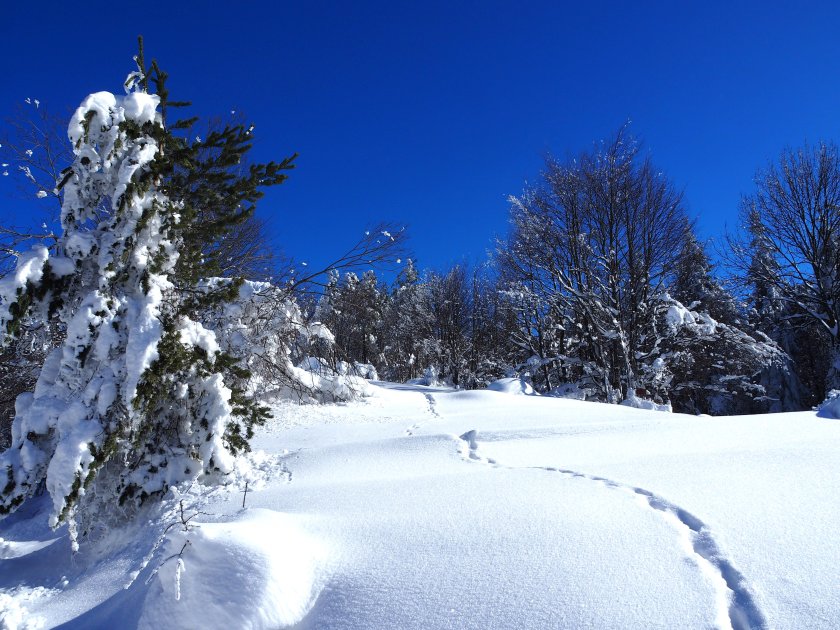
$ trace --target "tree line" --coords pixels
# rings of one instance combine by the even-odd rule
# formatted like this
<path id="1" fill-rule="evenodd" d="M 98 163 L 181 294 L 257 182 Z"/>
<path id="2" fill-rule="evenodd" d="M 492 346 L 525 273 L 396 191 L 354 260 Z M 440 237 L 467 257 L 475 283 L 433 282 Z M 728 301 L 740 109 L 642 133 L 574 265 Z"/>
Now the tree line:
<path id="1" fill-rule="evenodd" d="M 404 232 L 383 223 L 322 269 L 295 273 L 293 261 L 284 260 L 266 236 L 265 223 L 252 214 L 225 227 L 224 238 L 207 239 L 198 227 L 184 246 L 213 261 L 217 276 L 271 281 L 283 301 L 296 303 L 302 324 L 323 323 L 331 332 L 335 344 L 292 344 L 289 327 L 280 326 L 296 361 L 312 366 L 308 352 L 315 352 L 326 366 L 370 364 L 382 379 L 445 382 L 461 388 L 480 388 L 505 375 L 525 378 L 539 393 L 609 402 L 649 401 L 681 412 L 714 414 L 753 413 L 810 408 L 840 386 L 840 281 L 836 280 L 840 261 L 840 159 L 836 145 L 826 143 L 783 151 L 778 161 L 756 175 L 754 193 L 741 201 L 741 231 L 728 237 L 717 257 L 725 266 L 725 276 L 698 235 L 680 193 L 624 125 L 608 140 L 564 161 L 549 154 L 537 183 L 509 199 L 509 231 L 484 263 L 421 272 L 410 258 L 389 284 L 382 270 L 404 253 Z M 63 201 L 61 162 L 74 160 L 72 148 L 56 139 L 57 122 L 40 108 L 13 121 L 14 141 L 2 144 L 28 195 L 53 198 L 56 217 Z M 0 441 L 7 443 L 17 393 L 32 390 L 49 349 L 63 341 L 64 329 L 55 319 L 23 319 L 0 360 L 0 380 L 5 385 L 0 412 L 7 420 Z M 59 238 L 53 231 L 0 226 L 0 261 L 9 271 L 32 241 L 55 249 Z M 225 125 L 214 120 L 202 135 L 217 140 Z M 196 150 L 208 156 L 219 150 L 196 136 Z M 263 370 L 288 376 L 268 362 Z M 192 172 L 194 182 L 213 174 Z"/>
<path id="2" fill-rule="evenodd" d="M 528 380 L 539 393 L 616 403 L 671 405 L 676 412 L 711 414 L 763 413 L 810 408 L 839 386 L 838 325 L 840 317 L 840 165 L 835 144 L 783 151 L 779 161 L 757 175 L 755 192 L 741 201 L 742 232 L 728 238 L 719 258 L 730 271 L 724 278 L 698 234 L 680 193 L 624 126 L 611 138 L 568 160 L 548 156 L 538 183 L 510 198 L 510 230 L 487 262 L 472 269 L 459 263 L 446 270 L 420 273 L 411 262 L 390 285 L 373 273 L 333 275 L 311 316 L 325 323 L 336 334 L 335 360 L 372 364 L 383 379 L 402 381 L 412 379 L 438 380 L 462 388 L 482 387 L 498 377 L 514 375 Z"/>

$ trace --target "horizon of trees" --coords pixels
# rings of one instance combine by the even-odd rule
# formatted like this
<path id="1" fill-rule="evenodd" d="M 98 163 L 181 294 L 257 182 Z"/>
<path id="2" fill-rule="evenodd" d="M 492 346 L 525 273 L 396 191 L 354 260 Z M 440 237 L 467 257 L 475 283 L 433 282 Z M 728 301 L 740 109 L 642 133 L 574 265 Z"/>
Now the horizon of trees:
<path id="1" fill-rule="evenodd" d="M 329 352 L 331 363 L 370 364 L 384 377 L 396 380 L 420 378 L 428 371 L 458 387 L 481 387 L 499 376 L 516 374 L 528 379 L 539 392 L 613 402 L 646 399 L 691 413 L 746 413 L 811 407 L 840 385 L 840 284 L 833 275 L 840 266 L 837 200 L 840 164 L 834 144 L 783 151 L 778 162 L 756 176 L 756 194 L 741 201 L 742 232 L 727 236 L 716 264 L 707 242 L 701 242 L 679 192 L 654 164 L 625 124 L 608 140 L 565 161 L 548 154 L 539 183 L 510 198 L 510 232 L 483 263 L 420 272 L 412 260 L 394 277 L 393 261 L 407 258 L 404 232 L 387 225 L 378 226 L 323 269 L 309 270 L 279 256 L 266 240 L 264 224 L 254 217 L 237 225 L 219 246 L 219 276 L 269 279 L 286 288 L 310 320 L 322 320 L 336 337 Z M 48 181 L 61 178 L 62 150 L 53 135 L 60 126 L 42 109 L 34 108 L 38 123 L 18 119 L 14 126 L 16 142 L 2 144 L 24 186 L 62 201 Z M 19 380 L 15 392 L 32 386 L 36 370 L 20 371 L 20 357 L 37 366 L 48 335 L 40 328 L 6 351 L 8 378 Z M 55 243 L 56 235 L 0 227 L 6 268 L 32 240 Z M 0 403 L 11 411 L 14 397 Z"/>
<path id="2" fill-rule="evenodd" d="M 625 125 L 610 139 L 565 162 L 549 155 L 539 183 L 510 198 L 510 232 L 487 261 L 473 268 L 459 262 L 444 270 L 417 271 L 413 262 L 389 285 L 372 272 L 333 277 L 312 315 L 336 332 L 335 360 L 372 364 L 384 379 L 442 380 L 458 387 L 482 387 L 500 376 L 515 375 L 527 378 L 538 392 L 610 402 L 671 404 L 675 411 L 712 414 L 755 413 L 811 408 L 839 387 L 840 257 L 840 157 L 833 143 L 782 151 L 778 164 L 758 172 L 755 193 L 741 201 L 742 234 L 728 236 L 721 260 L 736 272 L 723 277 L 685 209 L 681 195 L 641 149 Z"/>

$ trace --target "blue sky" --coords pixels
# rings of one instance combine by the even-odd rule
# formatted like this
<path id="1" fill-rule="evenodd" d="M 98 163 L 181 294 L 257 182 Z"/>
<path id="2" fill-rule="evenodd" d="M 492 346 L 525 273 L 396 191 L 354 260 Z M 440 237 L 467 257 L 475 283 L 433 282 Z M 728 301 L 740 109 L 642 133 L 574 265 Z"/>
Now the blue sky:
<path id="1" fill-rule="evenodd" d="M 675 2 L 470 2 L 200 3 L 6 2 L 0 13 L 0 116 L 8 116 L 25 97 L 35 97 L 58 112 L 73 108 L 91 91 L 119 91 L 136 49 L 136 34 L 144 34 L 147 51 L 169 72 L 172 97 L 194 101 L 196 113 L 206 116 L 238 110 L 256 125 L 256 160 L 277 159 L 295 151 L 301 154 L 289 181 L 266 195 L 259 212 L 271 221 L 275 242 L 294 257 L 318 265 L 352 242 L 370 224 L 384 219 L 406 224 L 420 266 L 441 268 L 456 261 L 478 261 L 507 227 L 507 197 L 538 177 L 544 152 L 573 155 L 613 132 L 628 118 L 656 163 L 682 191 L 704 238 L 721 236 L 725 225 L 735 228 L 740 195 L 751 191 L 753 174 L 787 146 L 840 136 L 840 6 L 835 3 L 702 2 L 687 7 Z M 0 218 L 32 210 L 10 194 L 9 178 L 0 179 Z"/>

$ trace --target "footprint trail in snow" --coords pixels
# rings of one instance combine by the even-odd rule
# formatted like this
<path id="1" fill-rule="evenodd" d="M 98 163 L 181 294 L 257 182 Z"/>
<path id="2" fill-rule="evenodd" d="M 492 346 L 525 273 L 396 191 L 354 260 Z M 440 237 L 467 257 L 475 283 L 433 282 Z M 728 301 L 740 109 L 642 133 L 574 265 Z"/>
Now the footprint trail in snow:
<path id="1" fill-rule="evenodd" d="M 423 395 L 427 404 L 427 412 L 436 419 L 442 419 L 442 417 L 438 411 L 436 406 L 437 404 L 434 396 L 430 393 L 424 393 Z M 411 437 L 421 427 L 420 423 L 416 423 L 408 427 L 404 432 L 406 436 Z"/>
<path id="2" fill-rule="evenodd" d="M 698 567 L 714 584 L 717 601 L 718 625 L 725 630 L 767 630 L 769 626 L 764 615 L 756 603 L 745 578 L 730 561 L 724 556 L 706 524 L 688 511 L 645 489 L 624 484 L 602 477 L 562 468 L 535 466 L 507 466 L 479 454 L 478 431 L 471 430 L 459 436 L 461 443 L 459 453 L 468 462 L 479 463 L 508 470 L 538 470 L 601 484 L 611 489 L 632 493 L 646 506 L 659 512 L 680 533 L 685 550 Z"/>
<path id="3" fill-rule="evenodd" d="M 429 406 L 429 410 L 432 415 L 437 418 L 443 418 L 437 410 L 437 403 L 433 395 L 429 393 L 423 394 L 427 400 Z"/>

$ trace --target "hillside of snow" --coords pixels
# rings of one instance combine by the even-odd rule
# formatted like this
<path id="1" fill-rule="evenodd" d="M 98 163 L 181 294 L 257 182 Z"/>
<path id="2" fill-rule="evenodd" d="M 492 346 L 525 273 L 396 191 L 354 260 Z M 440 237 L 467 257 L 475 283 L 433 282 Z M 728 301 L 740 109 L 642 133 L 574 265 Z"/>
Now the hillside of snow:
<path id="1" fill-rule="evenodd" d="M 698 417 L 527 395 L 527 388 L 502 384 L 493 391 L 451 391 L 420 386 L 379 383 L 365 401 L 312 407 L 277 402 L 273 420 L 256 435 L 254 448 L 226 489 L 193 487 L 168 495 L 164 508 L 72 555 L 66 530 L 50 531 L 45 520 L 48 497 L 38 497 L 0 524 L 0 628 L 622 628 L 840 628 L 840 422 L 811 412 L 745 417 Z"/>

